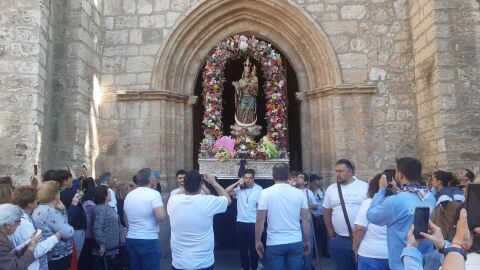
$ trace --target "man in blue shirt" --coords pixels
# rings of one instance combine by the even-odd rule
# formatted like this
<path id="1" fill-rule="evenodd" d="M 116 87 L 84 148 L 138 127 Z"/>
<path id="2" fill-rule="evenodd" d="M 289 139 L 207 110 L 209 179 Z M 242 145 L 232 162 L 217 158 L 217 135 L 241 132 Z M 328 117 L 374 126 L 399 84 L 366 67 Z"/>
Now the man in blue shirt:
<path id="1" fill-rule="evenodd" d="M 397 166 L 395 176 L 395 181 L 392 181 L 390 190 L 397 195 L 386 197 L 386 190 L 389 185 L 384 174 L 379 182 L 380 189 L 374 196 L 367 214 L 368 221 L 379 226 L 387 225 L 387 237 L 389 256 L 389 265 L 391 270 L 404 269 L 400 260 L 400 256 L 402 251 L 406 246 L 407 233 L 414 220 L 415 207 L 428 207 L 432 210 L 435 206 L 435 197 L 428 188 L 419 184 L 421 177 L 422 166 L 418 159 L 407 157 L 396 159 Z M 417 248 L 424 254 L 431 252 L 433 248 L 431 241 L 423 241 Z M 397 185 L 402 187 L 398 189 Z"/>

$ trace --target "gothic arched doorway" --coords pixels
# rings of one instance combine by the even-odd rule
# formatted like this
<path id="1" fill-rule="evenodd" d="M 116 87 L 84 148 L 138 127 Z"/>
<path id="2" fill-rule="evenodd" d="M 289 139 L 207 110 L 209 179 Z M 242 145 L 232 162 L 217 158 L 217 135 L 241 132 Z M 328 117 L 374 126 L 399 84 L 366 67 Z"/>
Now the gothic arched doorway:
<path id="1" fill-rule="evenodd" d="M 302 168 L 300 116 L 299 104 L 294 94 L 299 91 L 297 78 L 295 72 L 286 58 L 282 55 L 287 74 L 287 105 L 287 118 L 288 128 L 287 132 L 288 144 L 287 148 L 289 152 L 290 165 L 292 169 L 301 170 Z M 237 59 L 229 62 L 225 68 L 225 77 L 226 81 L 224 85 L 223 98 L 223 112 L 222 116 L 223 128 L 223 134 L 230 135 L 230 126 L 234 124 L 235 105 L 234 104 L 234 88 L 231 83 L 238 80 L 241 76 L 244 59 Z M 192 113 L 193 127 L 193 150 L 195 154 L 193 156 L 193 167 L 198 170 L 198 155 L 201 142 L 203 138 L 202 123 L 204 110 L 203 99 L 204 96 L 202 84 L 202 72 L 200 71 L 197 77 L 194 94 L 199 98 L 193 107 Z M 265 135 L 267 125 L 265 117 L 265 99 L 261 90 L 257 100 L 257 123 L 262 127 L 262 131 L 257 140 Z M 262 90 L 265 82 L 263 75 L 263 71 L 258 69 L 259 86 Z M 277 53 L 280 50 L 276 49 Z"/>

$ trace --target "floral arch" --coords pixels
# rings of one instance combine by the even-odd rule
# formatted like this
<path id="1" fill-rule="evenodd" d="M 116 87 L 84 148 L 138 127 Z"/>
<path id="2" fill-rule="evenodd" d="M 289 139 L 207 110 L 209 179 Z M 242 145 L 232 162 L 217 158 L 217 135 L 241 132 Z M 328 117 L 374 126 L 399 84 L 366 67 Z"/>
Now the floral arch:
<path id="1" fill-rule="evenodd" d="M 275 51 L 271 44 L 261 40 L 257 40 L 254 36 L 234 35 L 220 42 L 208 57 L 202 75 L 205 112 L 203 118 L 204 139 L 201 146 L 201 157 L 206 158 L 214 156 L 218 150 L 215 144 L 223 138 L 222 115 L 223 111 L 222 98 L 225 80 L 224 72 L 226 64 L 230 61 L 249 57 L 255 59 L 261 66 L 265 80 L 263 89 L 266 100 L 266 106 L 267 134 L 258 145 L 251 141 L 235 141 L 235 149 L 242 146 L 252 153 L 248 158 L 258 158 L 262 159 L 275 158 L 279 155 L 274 155 L 269 149 L 276 153 L 286 153 L 286 136 L 287 126 L 286 111 L 287 107 L 286 100 L 287 96 L 286 89 L 286 71 L 280 54 Z M 235 157 L 235 151 L 231 151 L 231 157 Z M 276 150 L 271 149 L 274 145 Z"/>

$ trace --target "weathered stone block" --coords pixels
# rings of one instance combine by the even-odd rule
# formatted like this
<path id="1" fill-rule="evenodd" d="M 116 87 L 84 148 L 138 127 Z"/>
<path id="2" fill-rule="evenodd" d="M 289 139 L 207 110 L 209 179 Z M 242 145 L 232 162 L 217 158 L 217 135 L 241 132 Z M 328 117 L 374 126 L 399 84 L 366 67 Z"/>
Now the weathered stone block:
<path id="1" fill-rule="evenodd" d="M 145 56 L 138 56 L 136 57 L 128 58 L 126 61 L 126 71 L 129 72 L 140 72 L 151 71 L 153 67 L 154 58 L 153 57 Z"/>
<path id="2" fill-rule="evenodd" d="M 120 85 L 132 85 L 136 83 L 136 74 L 130 74 L 126 73 L 128 74 L 116 74 L 115 77 L 115 84 Z"/>
<path id="3" fill-rule="evenodd" d="M 338 56 L 340 64 L 342 68 L 363 68 L 367 66 L 367 56 L 366 54 L 354 53 L 350 53 L 346 54 L 339 54 Z"/>
<path id="4" fill-rule="evenodd" d="M 128 56 L 137 55 L 138 53 L 138 49 L 136 45 L 119 45 L 121 46 L 108 47 L 104 48 L 104 51 L 103 56 L 109 57 L 114 56 Z"/>
<path id="5" fill-rule="evenodd" d="M 127 44 L 128 42 L 128 30 L 112 30 L 110 31 L 106 31 L 105 34 L 105 44 Z"/>
<path id="6" fill-rule="evenodd" d="M 341 9 L 341 14 L 342 18 L 347 19 L 361 19 L 365 17 L 366 13 L 367 13 L 366 8 L 364 5 L 351 5 L 347 6 L 343 6 Z"/>
<path id="7" fill-rule="evenodd" d="M 147 28 L 161 28 L 165 27 L 166 24 L 165 15 L 148 15 L 146 16 L 141 16 L 140 19 L 140 27 Z"/>
<path id="8" fill-rule="evenodd" d="M 130 28 L 134 28 L 138 26 L 138 17 L 136 16 L 118 16 L 116 17 L 115 18 L 115 28 L 117 29 Z"/>
<path id="9" fill-rule="evenodd" d="M 327 33 L 330 35 L 332 35 L 344 33 L 354 34 L 358 32 L 358 23 L 354 21 L 341 21 L 339 22 L 324 22 L 322 25 Z"/>
<path id="10" fill-rule="evenodd" d="M 122 7 L 117 0 L 104 0 L 104 15 L 121 15 L 123 12 Z M 124 0 L 126 1 L 128 0 Z"/>
<path id="11" fill-rule="evenodd" d="M 129 33 L 129 39 L 130 43 L 137 44 L 142 44 L 142 30 L 140 29 L 131 29 Z"/>
<path id="12" fill-rule="evenodd" d="M 173 26 L 175 23 L 177 19 L 180 15 L 180 13 L 178 12 L 168 12 L 166 18 L 166 26 L 169 27 Z"/>
<path id="13" fill-rule="evenodd" d="M 165 11 L 169 9 L 169 0 L 153 0 L 154 4 L 154 10 L 157 11 Z"/>
<path id="14" fill-rule="evenodd" d="M 152 13 L 153 9 L 152 0 L 138 0 L 137 11 L 138 14 L 148 14 Z"/>

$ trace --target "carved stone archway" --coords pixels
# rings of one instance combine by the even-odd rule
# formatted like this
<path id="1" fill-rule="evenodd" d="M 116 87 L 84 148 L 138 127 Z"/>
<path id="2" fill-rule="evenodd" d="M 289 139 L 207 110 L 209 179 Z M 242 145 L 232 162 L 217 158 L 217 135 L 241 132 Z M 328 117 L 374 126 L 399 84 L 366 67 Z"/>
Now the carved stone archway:
<path id="1" fill-rule="evenodd" d="M 272 44 L 283 53 L 291 64 L 296 74 L 300 91 L 308 93 L 315 93 L 334 88 L 342 85 L 341 72 L 337 58 L 329 39 L 319 25 L 306 13 L 291 1 L 285 0 L 202 0 L 197 3 L 176 23 L 160 48 L 155 61 L 151 83 L 151 90 L 157 91 L 171 95 L 193 96 L 197 76 L 204 63 L 205 57 L 216 45 L 220 41 L 231 35 L 241 33 L 255 36 Z M 177 136 L 181 142 L 173 145 L 181 145 L 185 149 L 175 149 L 184 155 L 184 167 L 192 168 L 190 155 L 194 155 L 192 147 L 188 142 L 192 142 L 192 132 L 191 105 L 187 104 L 181 114 L 183 123 L 179 125 L 184 129 L 184 136 Z M 310 160 L 311 151 L 308 146 L 311 139 L 309 132 L 311 123 L 308 115 L 310 110 L 305 105 L 301 107 L 302 128 L 302 139 L 305 143 L 303 147 L 303 160 Z M 175 102 L 165 102 L 166 111 L 179 112 L 181 105 Z M 168 175 L 172 173 L 183 164 L 174 164 L 170 162 L 165 169 Z M 165 133 L 163 141 L 177 140 L 174 135 Z M 178 121 L 174 117 L 170 121 Z"/>

